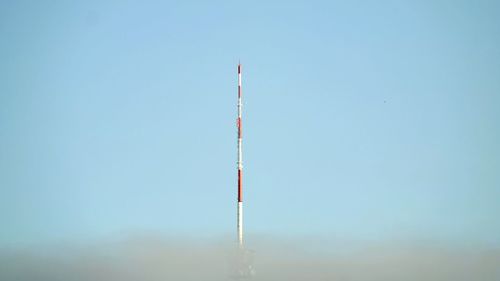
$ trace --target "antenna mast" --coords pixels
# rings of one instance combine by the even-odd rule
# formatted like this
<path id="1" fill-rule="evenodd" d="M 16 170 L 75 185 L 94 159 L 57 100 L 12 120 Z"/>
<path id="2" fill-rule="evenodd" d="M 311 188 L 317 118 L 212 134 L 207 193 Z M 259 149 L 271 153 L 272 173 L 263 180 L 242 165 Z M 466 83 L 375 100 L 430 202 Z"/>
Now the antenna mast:
<path id="1" fill-rule="evenodd" d="M 238 241 L 240 248 L 243 248 L 243 204 L 242 195 L 243 190 L 242 183 L 242 168 L 243 170 L 242 161 L 242 94 L 241 73 L 242 67 L 240 63 L 238 65 L 238 102 L 237 133 L 237 150 L 238 152 L 237 157 L 238 179 L 238 194 L 237 201 L 238 199 L 237 212 L 237 225 Z"/>

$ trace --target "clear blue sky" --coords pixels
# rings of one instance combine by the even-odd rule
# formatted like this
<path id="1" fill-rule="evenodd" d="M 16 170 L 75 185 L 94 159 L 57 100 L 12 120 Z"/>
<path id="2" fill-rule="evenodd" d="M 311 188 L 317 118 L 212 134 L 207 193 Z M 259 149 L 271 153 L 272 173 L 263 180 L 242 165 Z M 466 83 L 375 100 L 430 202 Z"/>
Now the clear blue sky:
<path id="1" fill-rule="evenodd" d="M 254 234 L 337 237 L 369 240 L 402 238 L 500 245 L 500 4 L 495 1 L 428 1 L 280 1 L 175 2 L 159 1 L 2 1 L 0 14 L 0 246 L 91 239 L 126 233 L 143 232 L 198 236 L 235 233 L 236 189 L 236 67 L 239 59 L 243 63 L 245 230 Z"/>

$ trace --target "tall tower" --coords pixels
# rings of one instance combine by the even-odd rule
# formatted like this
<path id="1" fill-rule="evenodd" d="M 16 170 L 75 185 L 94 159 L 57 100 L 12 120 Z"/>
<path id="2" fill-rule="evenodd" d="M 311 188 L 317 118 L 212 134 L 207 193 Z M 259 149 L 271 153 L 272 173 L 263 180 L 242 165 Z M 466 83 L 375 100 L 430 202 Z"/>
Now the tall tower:
<path id="1" fill-rule="evenodd" d="M 242 180 L 243 173 L 242 172 L 243 167 L 242 164 L 242 89 L 241 72 L 242 68 L 241 64 L 238 64 L 238 102 L 237 106 L 238 110 L 237 125 L 237 160 L 238 178 L 237 215 L 237 230 L 239 247 L 243 249 L 243 199 L 242 195 L 243 191 Z"/>
<path id="2" fill-rule="evenodd" d="M 236 122 L 237 126 L 237 173 L 238 177 L 237 204 L 237 225 L 238 247 L 236 259 L 234 260 L 236 265 L 235 270 L 231 276 L 238 280 L 251 277 L 255 275 L 255 271 L 253 268 L 253 251 L 246 249 L 243 243 L 243 191 L 242 178 L 243 174 L 242 155 L 242 81 L 241 76 L 242 68 L 241 64 L 238 64 L 238 101 L 237 106 L 238 110 L 238 114 Z"/>

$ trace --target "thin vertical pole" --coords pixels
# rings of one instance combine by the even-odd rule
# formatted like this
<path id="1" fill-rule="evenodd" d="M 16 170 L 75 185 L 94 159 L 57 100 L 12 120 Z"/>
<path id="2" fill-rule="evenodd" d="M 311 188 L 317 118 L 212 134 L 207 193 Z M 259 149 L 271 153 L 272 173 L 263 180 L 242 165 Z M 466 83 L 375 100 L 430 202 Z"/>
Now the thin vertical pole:
<path id="1" fill-rule="evenodd" d="M 240 247 L 243 248 L 243 202 L 242 197 L 243 193 L 242 178 L 243 175 L 242 170 L 243 169 L 242 162 L 242 96 L 241 73 L 242 68 L 241 64 L 238 64 L 238 110 L 237 127 L 238 131 L 237 136 L 237 142 L 238 158 L 237 162 L 238 174 L 238 195 L 237 199 L 238 201 L 237 218 L 237 222 L 238 242 Z"/>

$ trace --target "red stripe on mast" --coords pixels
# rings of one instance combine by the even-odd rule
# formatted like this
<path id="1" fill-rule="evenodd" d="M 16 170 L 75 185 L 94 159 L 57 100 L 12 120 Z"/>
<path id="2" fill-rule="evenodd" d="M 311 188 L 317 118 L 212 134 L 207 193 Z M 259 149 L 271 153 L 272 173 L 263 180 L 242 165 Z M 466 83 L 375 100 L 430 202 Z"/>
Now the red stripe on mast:
<path id="1" fill-rule="evenodd" d="M 237 121 L 238 135 L 238 139 L 241 139 L 242 137 L 242 125 L 241 118 L 238 118 Z"/>

